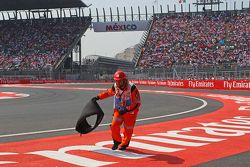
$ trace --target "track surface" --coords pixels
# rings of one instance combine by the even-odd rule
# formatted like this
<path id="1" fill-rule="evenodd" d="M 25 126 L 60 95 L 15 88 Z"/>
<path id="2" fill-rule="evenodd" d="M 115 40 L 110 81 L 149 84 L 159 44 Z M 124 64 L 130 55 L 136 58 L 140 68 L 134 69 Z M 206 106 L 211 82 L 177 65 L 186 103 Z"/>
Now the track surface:
<path id="1" fill-rule="evenodd" d="M 12 142 L 19 142 L 52 137 L 76 134 L 74 127 L 84 105 L 102 89 L 108 88 L 111 84 L 66 84 L 62 85 L 50 84 L 46 84 L 39 88 L 38 85 L 23 87 L 0 87 L 0 92 L 15 92 L 29 94 L 30 96 L 22 98 L 12 99 L 0 99 L 0 143 L 0 151 L 1 153 L 1 145 L 4 146 L 7 144 L 11 145 Z M 179 120 L 185 118 L 190 118 L 195 116 L 207 114 L 223 108 L 224 104 L 217 100 L 209 98 L 194 97 L 171 93 L 166 94 L 152 91 L 154 90 L 158 90 L 184 92 L 198 92 L 202 93 L 207 92 L 215 94 L 226 94 L 242 96 L 250 96 L 250 93 L 246 91 L 225 91 L 215 90 L 211 91 L 179 89 L 170 89 L 162 87 L 153 87 L 139 86 L 139 90 L 146 90 L 141 92 L 142 104 L 141 110 L 138 117 L 137 126 L 149 125 L 161 122 L 167 122 L 173 120 Z M 219 166 L 250 166 L 250 150 L 244 152 L 221 158 L 197 165 L 195 166 Z M 108 130 L 112 115 L 112 98 L 107 100 L 98 102 L 104 111 L 105 113 L 102 123 L 93 133 Z M 207 105 L 198 109 L 200 106 L 204 105 L 203 101 L 207 102 Z M 220 149 L 214 148 L 214 152 L 217 154 Z M 193 112 L 183 113 L 183 112 L 192 110 L 197 109 Z M 95 89 L 87 90 L 83 88 L 97 88 Z M 164 115 L 170 115 L 162 118 L 158 117 Z M 248 141 L 247 148 L 250 145 Z M 2 161 L 0 153 L 0 162 Z M 147 92 L 147 90 L 151 90 L 151 92 Z M 242 142 L 238 144 L 242 146 Z M 238 146 L 232 146 L 232 148 Z M 179 166 L 182 166 L 180 162 Z"/>

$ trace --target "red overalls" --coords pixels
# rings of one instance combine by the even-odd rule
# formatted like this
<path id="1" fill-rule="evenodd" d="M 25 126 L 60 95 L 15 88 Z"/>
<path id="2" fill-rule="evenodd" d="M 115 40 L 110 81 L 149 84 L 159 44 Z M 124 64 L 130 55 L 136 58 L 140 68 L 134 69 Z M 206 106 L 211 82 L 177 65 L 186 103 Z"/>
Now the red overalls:
<path id="1" fill-rule="evenodd" d="M 140 105 L 140 95 L 138 90 L 134 84 L 129 82 L 126 87 L 122 90 L 115 85 L 117 84 L 114 84 L 111 88 L 97 95 L 100 99 L 104 99 L 111 96 L 114 96 L 114 111 L 112 123 L 111 125 L 112 137 L 115 142 L 121 143 L 121 146 L 128 146 L 132 136 L 136 120 Z M 125 113 L 124 115 L 120 115 L 118 110 L 122 108 L 126 108 L 129 112 Z M 122 139 L 120 132 L 120 127 L 123 123 L 124 129 L 123 133 L 124 137 Z"/>

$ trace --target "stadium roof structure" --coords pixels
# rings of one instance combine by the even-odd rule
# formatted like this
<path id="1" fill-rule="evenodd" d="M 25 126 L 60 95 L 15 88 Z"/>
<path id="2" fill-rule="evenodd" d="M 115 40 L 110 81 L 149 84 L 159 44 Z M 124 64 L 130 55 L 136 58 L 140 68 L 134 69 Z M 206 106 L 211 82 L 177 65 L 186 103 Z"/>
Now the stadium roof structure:
<path id="1" fill-rule="evenodd" d="M 87 7 L 87 5 L 80 0 L 0 0 L 0 11 L 23 10 L 42 9 L 47 9 L 64 8 L 72 8 Z"/>

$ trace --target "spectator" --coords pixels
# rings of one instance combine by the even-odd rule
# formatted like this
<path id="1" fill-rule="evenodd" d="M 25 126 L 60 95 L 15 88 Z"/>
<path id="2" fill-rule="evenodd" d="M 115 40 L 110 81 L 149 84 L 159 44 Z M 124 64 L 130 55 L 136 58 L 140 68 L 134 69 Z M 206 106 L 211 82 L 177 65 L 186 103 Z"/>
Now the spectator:
<path id="1" fill-rule="evenodd" d="M 24 70 L 38 70 L 47 68 L 47 64 L 55 65 L 60 59 L 63 56 L 71 49 L 72 45 L 78 37 L 82 35 L 82 28 L 85 24 L 85 20 L 82 18 L 68 18 L 61 23 L 61 19 L 32 20 L 32 24 L 30 20 L 24 20 L 6 21 L 0 22 L 0 69 L 9 70 L 15 69 Z"/>
<path id="2" fill-rule="evenodd" d="M 144 47 L 142 49 L 141 56 L 138 65 L 141 69 L 150 68 L 170 68 L 173 64 L 188 65 L 186 66 L 200 67 L 217 65 L 221 65 L 227 63 L 236 63 L 241 66 L 250 66 L 250 45 L 249 41 L 250 33 L 249 27 L 250 21 L 249 13 L 243 13 L 236 15 L 229 15 L 226 13 L 221 12 L 220 14 L 202 15 L 198 15 L 192 16 L 188 15 L 164 16 L 160 17 L 158 16 L 154 18 L 154 22 L 150 33 Z"/>

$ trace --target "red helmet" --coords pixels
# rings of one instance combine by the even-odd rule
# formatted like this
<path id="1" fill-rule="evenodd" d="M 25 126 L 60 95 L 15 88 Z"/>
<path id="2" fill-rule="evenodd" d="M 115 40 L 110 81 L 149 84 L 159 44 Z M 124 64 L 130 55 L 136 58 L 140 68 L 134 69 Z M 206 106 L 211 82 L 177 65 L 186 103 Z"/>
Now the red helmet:
<path id="1" fill-rule="evenodd" d="M 125 79 L 126 79 L 126 75 L 123 71 L 120 70 L 116 72 L 115 71 L 114 78 L 115 81 L 119 81 Z"/>

